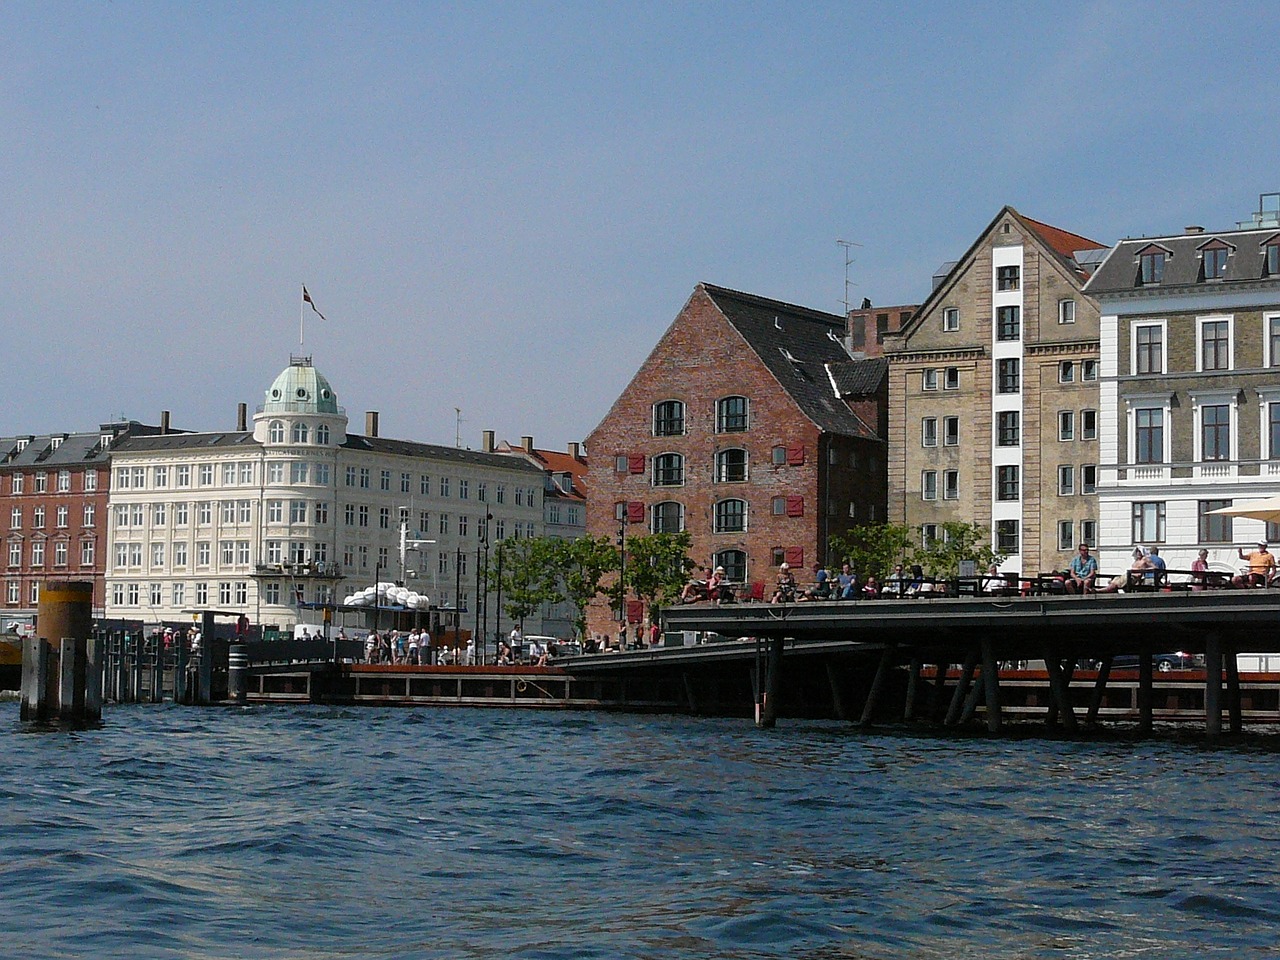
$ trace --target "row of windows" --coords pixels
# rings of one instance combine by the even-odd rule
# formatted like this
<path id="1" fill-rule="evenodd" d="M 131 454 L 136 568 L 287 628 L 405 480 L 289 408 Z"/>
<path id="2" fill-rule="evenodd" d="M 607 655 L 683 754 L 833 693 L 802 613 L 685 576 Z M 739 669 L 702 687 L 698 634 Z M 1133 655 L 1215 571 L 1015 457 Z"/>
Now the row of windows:
<path id="1" fill-rule="evenodd" d="M 314 444 L 326 446 L 331 443 L 331 434 L 329 425 L 321 423 L 312 431 L 306 422 L 294 422 L 288 429 L 289 442 L 297 444 L 309 444 L 314 436 Z M 285 422 L 278 420 L 272 420 L 268 427 L 268 439 L 271 444 L 281 444 L 285 442 L 287 428 Z"/>
<path id="2" fill-rule="evenodd" d="M 1202 245 L 1196 252 L 1199 263 L 1196 282 L 1214 282 L 1224 280 L 1229 258 L 1235 255 L 1235 248 L 1221 239 L 1214 238 Z M 1154 245 L 1139 252 L 1136 282 L 1140 286 L 1157 285 L 1162 283 L 1166 265 L 1173 255 L 1169 249 Z M 1269 277 L 1280 275 L 1280 241 L 1272 239 L 1261 248 L 1265 260 L 1264 274 Z"/>
<path id="3" fill-rule="evenodd" d="M 682 401 L 672 399 L 653 404 L 652 431 L 654 436 L 683 436 L 687 431 L 686 404 Z M 749 399 L 740 395 L 718 399 L 715 404 L 715 429 L 717 433 L 746 431 L 749 426 Z"/>
<path id="4" fill-rule="evenodd" d="M 1229 316 L 1196 317 L 1196 372 L 1231 370 L 1235 368 L 1234 347 L 1234 318 Z M 1131 329 L 1130 360 L 1130 372 L 1134 375 L 1168 374 L 1167 321 L 1133 321 Z M 1268 367 L 1280 367 L 1280 314 L 1268 314 L 1263 319 L 1263 366 Z"/>
<path id="5" fill-rule="evenodd" d="M 70 508 L 65 505 L 59 505 L 54 509 L 55 528 L 67 528 L 69 524 Z M 46 522 L 46 506 L 37 504 L 32 510 L 32 529 L 44 529 Z M 89 527 L 95 525 L 96 513 L 96 505 L 92 503 L 84 503 L 82 507 L 82 526 Z M 11 507 L 10 529 L 15 531 L 23 529 L 24 509 L 20 506 Z"/>
<path id="6" fill-rule="evenodd" d="M 1080 410 L 1077 418 L 1077 411 L 1060 411 L 1058 417 L 1059 441 L 1068 442 L 1077 440 L 1077 422 L 1079 426 L 1079 439 L 1087 441 L 1097 439 L 1097 410 Z M 997 414 L 996 433 L 998 446 L 1020 446 L 1020 413 L 1016 411 L 1002 411 Z M 960 441 L 960 416 L 947 416 L 942 418 L 942 429 L 941 440 L 943 446 L 957 446 Z M 923 417 L 921 421 L 921 442 L 923 447 L 935 447 L 939 445 L 939 417 Z"/>
<path id="7" fill-rule="evenodd" d="M 1212 543 L 1231 544 L 1235 542 L 1233 517 L 1226 515 L 1214 515 L 1216 511 L 1232 506 L 1232 499 L 1214 499 L 1197 501 L 1198 543 Z M 1167 505 L 1165 501 L 1132 502 L 1131 508 L 1132 538 L 1133 543 L 1164 543 L 1166 538 Z M 1266 534 L 1268 540 L 1280 539 L 1280 525 L 1268 523 Z"/>
<path id="8" fill-rule="evenodd" d="M 54 492 L 63 493 L 72 492 L 72 471 L 65 469 L 56 472 L 54 483 Z M 50 474 L 46 471 L 39 471 L 32 474 L 32 493 L 49 493 L 49 480 Z M 98 487 L 98 476 L 96 470 L 86 470 L 79 472 L 82 479 L 81 487 L 83 492 L 95 492 Z M 10 477 L 10 494 L 23 494 L 26 490 L 26 475 L 22 473 L 13 473 Z"/>
<path id="9" fill-rule="evenodd" d="M 440 498 L 450 498 L 456 492 L 457 498 L 463 500 L 471 499 L 472 487 L 469 478 L 458 478 L 455 485 L 454 478 L 443 476 L 437 478 L 434 486 Z M 371 489 L 372 479 L 372 469 L 364 467 L 347 466 L 345 470 L 345 483 L 347 487 L 366 489 Z M 537 488 L 517 486 L 513 489 L 515 506 L 537 507 Z M 390 470 L 384 469 L 379 471 L 378 488 L 386 492 L 391 492 L 397 476 Z M 417 474 L 417 493 L 422 496 L 431 496 L 433 487 L 431 475 L 427 474 Z M 400 471 L 398 475 L 398 487 L 400 493 L 412 493 L 414 486 L 412 473 Z M 475 484 L 475 499 L 481 502 L 489 502 L 489 484 L 482 481 Z M 494 491 L 494 503 L 504 505 L 507 501 L 507 486 L 503 483 L 496 483 Z"/>
<path id="10" fill-rule="evenodd" d="M 1066 464 L 1058 467 L 1058 492 L 1059 496 L 1090 495 L 1096 494 L 1098 467 L 1093 464 L 1078 465 Z M 1020 473 L 1022 469 L 1016 465 L 1004 465 L 996 468 L 996 500 L 1006 502 L 1015 502 L 1021 499 Z"/>
<path id="11" fill-rule="evenodd" d="M 712 533 L 744 532 L 747 528 L 748 516 L 748 502 L 734 497 L 715 502 L 713 506 Z M 652 533 L 678 533 L 685 530 L 685 506 L 678 501 L 664 501 L 649 506 L 649 527 Z M 804 517 L 804 500 L 802 496 L 790 495 L 771 498 L 770 511 L 773 516 Z M 634 501 L 630 503 L 620 502 L 615 505 L 615 519 L 632 524 L 645 523 L 645 503 Z"/>
<path id="12" fill-rule="evenodd" d="M 72 548 L 70 542 L 66 540 L 51 541 L 52 551 L 48 550 L 49 541 L 33 540 L 29 546 L 29 558 L 31 567 L 44 567 L 51 551 L 53 567 L 65 567 L 69 565 Z M 81 540 L 79 544 L 79 566 L 93 566 L 96 561 L 96 542 L 92 540 Z M 18 540 L 8 542 L 8 567 L 22 567 L 24 542 Z"/>
<path id="13" fill-rule="evenodd" d="M 1236 459 L 1235 447 L 1237 409 L 1234 403 L 1199 402 L 1192 408 L 1196 446 L 1193 458 L 1198 462 L 1228 461 Z M 1137 464 L 1160 464 L 1169 462 L 1172 444 L 1171 410 L 1168 405 L 1155 407 L 1134 407 L 1130 413 L 1130 439 L 1129 462 Z M 1267 402 L 1261 405 L 1262 438 L 1266 446 L 1259 456 L 1270 459 L 1280 457 L 1280 402 Z"/>
<path id="14" fill-rule="evenodd" d="M 997 308 L 996 319 L 996 327 L 997 339 L 1004 341 L 1020 339 L 1020 308 L 1015 305 Z M 961 318 L 960 309 L 955 306 L 943 309 L 942 322 L 943 332 L 958 332 L 961 327 Z M 1072 299 L 1061 299 L 1058 304 L 1058 324 L 1074 324 L 1076 317 L 1076 301 Z M 999 290 L 1017 290 L 1016 280 L 1011 287 L 1000 286 Z M 1018 270 L 1017 266 L 999 270 Z"/>
<path id="15" fill-rule="evenodd" d="M 117 607 L 147 605 L 153 607 L 164 606 L 164 583 L 141 584 L 136 582 L 125 583 L 117 582 L 111 585 L 111 603 Z M 193 588 L 190 592 L 191 601 L 197 606 L 207 606 L 210 602 L 210 583 L 201 581 L 190 585 L 181 582 L 170 584 L 171 602 L 172 606 L 183 606 L 189 602 L 188 585 Z M 216 582 L 216 602 L 223 606 L 234 604 L 242 606 L 248 603 L 248 580 Z M 264 584 L 263 599 L 269 603 L 280 603 L 279 584 Z M 315 602 L 323 602 L 329 598 L 327 588 L 318 588 L 319 594 Z M 269 599 L 269 593 L 274 593 L 275 599 Z M 301 584 L 297 593 L 301 597 Z"/>
<path id="16" fill-rule="evenodd" d="M 715 453 L 713 480 L 719 483 L 744 482 L 748 481 L 748 451 L 740 448 L 732 448 Z M 686 457 L 682 454 L 670 452 L 655 455 L 652 459 L 652 486 L 682 486 L 686 480 Z M 771 461 L 776 466 L 804 464 L 804 447 L 790 447 L 778 445 L 771 449 Z M 615 464 L 616 473 L 643 474 L 645 467 L 645 458 L 641 456 L 618 455 Z"/>

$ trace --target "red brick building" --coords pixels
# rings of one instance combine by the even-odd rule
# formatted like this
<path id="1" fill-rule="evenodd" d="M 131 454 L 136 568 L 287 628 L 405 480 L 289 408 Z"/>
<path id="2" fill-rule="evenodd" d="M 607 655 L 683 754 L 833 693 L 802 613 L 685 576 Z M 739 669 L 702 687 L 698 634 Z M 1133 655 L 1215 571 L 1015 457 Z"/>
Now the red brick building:
<path id="1" fill-rule="evenodd" d="M 709 567 L 724 566 L 731 582 L 771 584 L 782 561 L 800 569 L 825 560 L 829 538 L 857 524 L 884 520 L 886 508 L 886 443 L 887 361 L 850 350 L 847 318 L 701 283 L 587 442 L 589 461 L 588 533 L 616 537 L 625 519 L 629 534 L 690 531 L 694 560 Z M 615 614 L 602 605 L 590 618 L 589 629 L 603 633 L 616 631 Z M 644 614 L 631 604 L 627 618 L 634 621 Z"/>
<path id="2" fill-rule="evenodd" d="M 129 421 L 104 424 L 98 432 L 0 437 L 0 528 L 3 532 L 4 585 L 0 592 L 0 611 L 10 623 L 29 620 L 37 610 L 40 584 L 49 580 L 88 580 L 94 583 L 93 607 L 100 612 L 104 604 L 111 443 L 124 434 L 153 434 L 165 429 Z"/>

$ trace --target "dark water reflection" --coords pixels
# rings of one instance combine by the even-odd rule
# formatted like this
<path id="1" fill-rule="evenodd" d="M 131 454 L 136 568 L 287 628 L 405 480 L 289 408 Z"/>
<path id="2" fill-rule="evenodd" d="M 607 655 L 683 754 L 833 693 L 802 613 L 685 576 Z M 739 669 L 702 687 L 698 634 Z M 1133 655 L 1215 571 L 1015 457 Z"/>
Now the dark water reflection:
<path id="1" fill-rule="evenodd" d="M 104 729 L 81 733 L 21 733 L 15 704 L 2 707 L 6 774 L 0 781 L 0 921 L 6 957 L 556 957 L 1048 958 L 1280 956 L 1280 762 L 1273 739 L 1208 750 L 1190 739 L 1082 742 L 859 733 L 839 725 L 790 723 L 764 734 L 743 721 L 451 710 L 254 709 L 235 711 L 143 706 L 109 709 Z"/>

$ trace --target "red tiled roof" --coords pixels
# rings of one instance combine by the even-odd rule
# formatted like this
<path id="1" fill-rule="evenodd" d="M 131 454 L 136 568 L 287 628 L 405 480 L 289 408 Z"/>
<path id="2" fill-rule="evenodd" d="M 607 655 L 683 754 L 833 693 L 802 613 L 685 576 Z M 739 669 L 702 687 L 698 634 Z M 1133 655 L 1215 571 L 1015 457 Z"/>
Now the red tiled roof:
<path id="1" fill-rule="evenodd" d="M 1023 215 L 1021 215 L 1023 220 L 1034 228 L 1046 244 L 1064 257 L 1071 258 L 1077 251 L 1103 248 L 1107 245 L 1092 240 Z"/>

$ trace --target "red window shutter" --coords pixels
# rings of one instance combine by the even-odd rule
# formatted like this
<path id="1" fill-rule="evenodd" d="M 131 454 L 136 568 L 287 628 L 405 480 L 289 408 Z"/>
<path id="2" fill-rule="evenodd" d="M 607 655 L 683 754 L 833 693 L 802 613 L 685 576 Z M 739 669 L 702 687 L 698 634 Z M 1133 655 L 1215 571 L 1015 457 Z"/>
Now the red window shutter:
<path id="1" fill-rule="evenodd" d="M 633 524 L 643 524 L 645 520 L 645 503 L 642 501 L 629 501 L 627 505 L 626 518 L 628 523 Z"/>
<path id="2" fill-rule="evenodd" d="M 786 497 L 786 515 L 789 517 L 804 517 L 804 500 L 803 496 L 795 495 L 790 495 Z"/>
<path id="3" fill-rule="evenodd" d="M 802 547 L 787 547 L 785 553 L 785 558 L 787 563 L 794 568 L 800 568 L 804 566 L 804 551 Z"/>
<path id="4" fill-rule="evenodd" d="M 805 449 L 803 445 L 788 445 L 787 450 L 787 461 L 788 465 L 803 465 L 805 462 Z"/>
<path id="5" fill-rule="evenodd" d="M 634 456 L 628 456 L 628 465 L 630 474 L 643 474 L 645 471 L 645 463 L 646 459 L 644 455 Z"/>
<path id="6" fill-rule="evenodd" d="M 643 621 L 644 605 L 642 600 L 627 600 L 627 622 L 633 624 L 640 623 Z"/>

